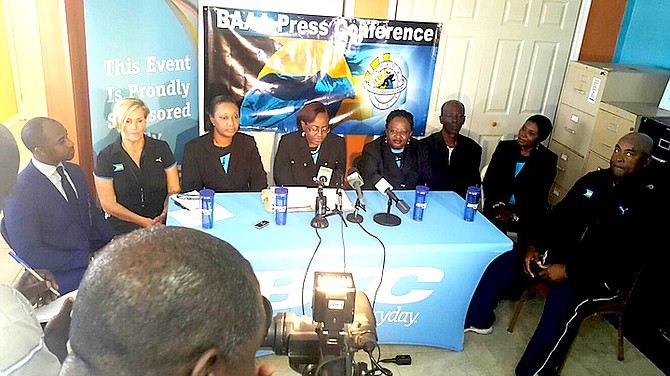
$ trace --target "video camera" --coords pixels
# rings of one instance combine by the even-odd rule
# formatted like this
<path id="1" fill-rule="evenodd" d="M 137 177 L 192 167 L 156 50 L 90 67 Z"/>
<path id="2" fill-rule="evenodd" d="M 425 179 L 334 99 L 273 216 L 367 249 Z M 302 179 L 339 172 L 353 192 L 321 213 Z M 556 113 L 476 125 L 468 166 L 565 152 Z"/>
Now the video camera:
<path id="1" fill-rule="evenodd" d="M 290 368 L 304 376 L 365 376 L 367 372 L 367 363 L 354 363 L 354 354 L 361 349 L 370 355 L 377 346 L 376 321 L 369 300 L 364 292 L 356 291 L 351 273 L 329 273 L 315 272 L 314 283 L 314 291 L 312 303 L 313 318 L 298 316 L 290 312 L 278 313 L 269 323 L 267 335 L 260 348 L 271 348 L 276 355 L 288 355 Z M 273 314 L 270 302 L 265 298 L 266 308 L 269 312 L 268 319 Z"/>

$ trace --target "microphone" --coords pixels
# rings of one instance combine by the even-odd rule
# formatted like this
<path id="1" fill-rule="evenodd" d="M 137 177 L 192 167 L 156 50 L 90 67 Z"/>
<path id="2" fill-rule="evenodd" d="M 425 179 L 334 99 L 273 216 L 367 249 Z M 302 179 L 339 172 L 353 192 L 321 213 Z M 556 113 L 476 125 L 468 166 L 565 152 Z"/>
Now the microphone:
<path id="1" fill-rule="evenodd" d="M 356 292 L 354 314 L 354 324 L 358 324 L 353 331 L 353 339 L 355 344 L 359 349 L 363 349 L 366 353 L 370 354 L 377 346 L 376 320 L 370 303 L 368 297 L 364 292 L 357 290 Z"/>
<path id="2" fill-rule="evenodd" d="M 375 188 L 381 193 L 388 196 L 396 203 L 396 207 L 404 214 L 409 212 L 410 208 L 408 204 L 403 200 L 398 198 L 393 191 L 393 187 L 390 185 L 386 179 L 382 177 L 375 185 Z"/>
<path id="3" fill-rule="evenodd" d="M 356 167 L 352 167 L 349 171 L 349 175 L 347 177 L 347 181 L 350 186 L 355 189 L 360 207 L 365 211 L 365 205 L 361 188 L 364 184 L 364 182 Z"/>
<path id="4" fill-rule="evenodd" d="M 330 185 L 331 178 L 334 170 L 331 168 L 323 166 L 321 166 L 318 171 L 317 175 L 314 179 L 318 184 L 327 186 Z"/>

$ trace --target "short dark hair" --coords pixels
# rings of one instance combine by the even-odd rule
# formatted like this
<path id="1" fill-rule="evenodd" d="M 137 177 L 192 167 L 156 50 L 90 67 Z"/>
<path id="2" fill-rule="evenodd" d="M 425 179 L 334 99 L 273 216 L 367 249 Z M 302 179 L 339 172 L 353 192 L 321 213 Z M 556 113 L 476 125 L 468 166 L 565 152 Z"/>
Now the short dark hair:
<path id="1" fill-rule="evenodd" d="M 545 116 L 540 114 L 536 114 L 529 117 L 527 121 L 537 124 L 539 133 L 538 142 L 542 142 L 547 139 L 547 137 L 551 134 L 553 126 L 551 120 Z"/>
<path id="2" fill-rule="evenodd" d="M 11 193 L 16 183 L 19 164 L 19 153 L 18 146 L 14 137 L 12 134 L 4 125 L 0 124 L 0 212 L 4 208 L 4 198 Z"/>
<path id="3" fill-rule="evenodd" d="M 455 104 L 459 106 L 461 111 L 464 116 L 465 114 L 465 107 L 463 103 L 458 100 L 454 99 L 446 101 L 442 104 L 440 115 L 444 115 L 446 111 L 447 106 L 450 104 Z"/>
<path id="4" fill-rule="evenodd" d="M 386 120 L 385 128 L 388 128 L 389 125 L 392 120 L 397 117 L 401 117 L 406 118 L 409 123 L 410 127 L 410 131 L 414 127 L 414 123 L 413 114 L 403 109 L 397 109 L 393 110 L 387 115 Z"/>
<path id="5" fill-rule="evenodd" d="M 198 230 L 173 226 L 160 226 L 139 229 L 114 239 L 97 254 L 83 277 L 73 309 L 70 337 L 72 352 L 70 356 L 81 364 L 86 364 L 91 374 L 138 375 L 156 375 L 173 374 L 178 367 L 192 366 L 207 349 L 216 348 L 226 364 L 233 368 L 245 359 L 241 356 L 252 341 L 259 341 L 265 329 L 265 312 L 258 282 L 248 261 L 230 243 Z"/>
<path id="6" fill-rule="evenodd" d="M 44 142 L 44 126 L 48 123 L 52 122 L 56 122 L 56 120 L 46 117 L 36 117 L 27 121 L 23 127 L 21 133 L 21 137 L 22 141 L 26 147 L 29 151 L 34 152 L 35 147 L 41 146 Z"/>
<path id="7" fill-rule="evenodd" d="M 313 122 L 317 115 L 321 113 L 325 113 L 330 117 L 327 107 L 320 101 L 313 101 L 305 104 L 299 111 L 297 115 L 297 124 L 298 130 L 302 129 L 301 121 L 308 123 Z"/>
<path id="8" fill-rule="evenodd" d="M 217 106 L 222 103 L 232 103 L 239 108 L 239 106 L 235 100 L 231 96 L 225 95 L 217 95 L 210 100 L 207 105 L 206 112 L 208 116 L 214 116 Z M 209 132 L 214 128 L 207 118 L 204 125 L 204 131 Z"/>

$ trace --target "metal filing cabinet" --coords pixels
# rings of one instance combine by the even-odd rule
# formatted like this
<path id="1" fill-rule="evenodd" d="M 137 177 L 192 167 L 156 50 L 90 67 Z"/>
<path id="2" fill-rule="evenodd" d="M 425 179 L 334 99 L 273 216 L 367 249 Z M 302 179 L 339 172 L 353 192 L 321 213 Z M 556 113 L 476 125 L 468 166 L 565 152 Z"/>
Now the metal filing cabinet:
<path id="1" fill-rule="evenodd" d="M 669 70 L 637 65 L 571 61 L 568 66 L 554 123 L 554 127 L 549 146 L 558 156 L 557 175 L 552 186 L 549 199 L 552 204 L 559 202 L 576 181 L 587 171 L 601 165 L 602 159 L 596 159 L 596 155 L 590 157 L 593 137 L 600 141 L 602 135 L 610 135 L 596 130 L 598 116 L 602 102 L 633 102 L 658 104 L 670 76 Z M 606 161 L 610 161 L 608 155 Z"/>
<path id="2" fill-rule="evenodd" d="M 608 167 L 610 158 L 615 145 L 622 136 L 630 132 L 638 130 L 643 119 L 648 118 L 670 118 L 670 111 L 659 108 L 654 104 L 648 103 L 626 102 L 612 102 L 610 103 L 602 102 L 597 116 L 590 147 L 585 166 L 584 173 L 594 170 L 599 167 Z"/>

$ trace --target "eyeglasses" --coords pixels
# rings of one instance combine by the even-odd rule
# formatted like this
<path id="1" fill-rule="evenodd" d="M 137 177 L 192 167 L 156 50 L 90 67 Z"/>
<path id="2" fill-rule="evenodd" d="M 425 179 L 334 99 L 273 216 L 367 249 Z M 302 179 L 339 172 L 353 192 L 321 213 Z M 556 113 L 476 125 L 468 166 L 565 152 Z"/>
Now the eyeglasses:
<path id="1" fill-rule="evenodd" d="M 326 134 L 330 132 L 330 127 L 324 127 L 320 128 L 316 127 L 309 127 L 308 129 L 307 127 L 307 132 L 311 134 Z"/>
<path id="2" fill-rule="evenodd" d="M 411 133 L 405 130 L 389 129 L 388 131 L 390 135 L 398 135 L 402 137 L 406 137 Z"/>

